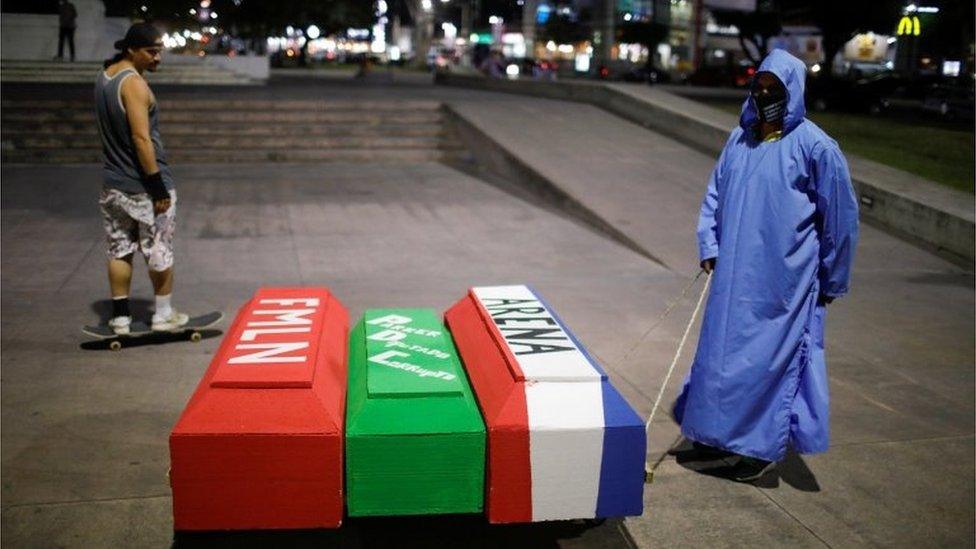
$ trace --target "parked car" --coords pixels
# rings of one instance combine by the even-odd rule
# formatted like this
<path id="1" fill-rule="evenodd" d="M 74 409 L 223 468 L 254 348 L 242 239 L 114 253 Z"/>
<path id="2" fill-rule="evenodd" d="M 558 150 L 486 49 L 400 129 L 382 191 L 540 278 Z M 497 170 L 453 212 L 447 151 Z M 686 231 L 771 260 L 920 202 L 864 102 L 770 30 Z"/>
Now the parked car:
<path id="1" fill-rule="evenodd" d="M 815 111 L 836 110 L 854 112 L 865 112 L 876 115 L 886 111 L 890 105 L 889 98 L 905 83 L 895 75 L 888 73 L 858 79 L 840 78 L 826 78 L 819 76 L 808 80 L 806 86 L 806 101 L 809 108 Z"/>
<path id="2" fill-rule="evenodd" d="M 539 80 L 556 80 L 558 71 L 558 65 L 555 61 L 549 60 L 537 60 L 530 58 L 526 58 L 522 60 L 520 71 L 520 78 L 531 78 Z"/>
<path id="3" fill-rule="evenodd" d="M 644 65 L 635 68 L 628 72 L 622 74 L 622 80 L 630 82 L 637 82 L 651 84 L 666 83 L 670 81 L 670 75 L 665 71 L 653 66 Z"/>
<path id="4" fill-rule="evenodd" d="M 718 86 L 744 87 L 749 86 L 757 69 L 746 61 L 738 64 L 716 65 L 709 65 L 703 66 L 687 77 L 686 82 L 692 85 L 713 87 Z"/>
<path id="5" fill-rule="evenodd" d="M 932 84 L 923 102 L 923 109 L 937 113 L 945 118 L 954 119 L 974 120 L 974 86 L 955 83 Z"/>
<path id="6" fill-rule="evenodd" d="M 638 65 L 628 61 L 617 60 L 607 64 L 597 66 L 594 72 L 594 77 L 603 80 L 638 82 L 651 84 L 662 83 L 670 81 L 670 75 L 665 71 L 659 68 L 653 66 L 649 67 L 645 64 Z"/>

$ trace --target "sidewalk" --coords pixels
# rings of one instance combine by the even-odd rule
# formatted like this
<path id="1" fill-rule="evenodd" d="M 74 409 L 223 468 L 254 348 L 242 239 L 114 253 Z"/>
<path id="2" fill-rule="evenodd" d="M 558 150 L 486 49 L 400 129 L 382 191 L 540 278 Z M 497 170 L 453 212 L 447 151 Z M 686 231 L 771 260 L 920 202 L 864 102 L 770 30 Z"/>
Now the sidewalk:
<path id="1" fill-rule="evenodd" d="M 181 185 L 176 305 L 192 310 L 234 310 L 260 285 L 312 284 L 330 286 L 356 319 L 366 307 L 432 307 L 442 311 L 474 284 L 531 283 L 538 288 L 607 369 L 612 380 L 638 412 L 647 415 L 693 305 L 693 295 L 642 342 L 641 337 L 697 270 L 694 233 L 698 204 L 715 159 L 589 105 L 432 86 L 421 81 L 388 86 L 319 82 L 229 92 L 232 98 L 289 96 L 426 98 L 440 100 L 480 132 L 502 165 L 514 158 L 644 249 L 642 255 L 593 228 L 592 224 L 490 174 L 476 180 L 477 166 L 407 165 L 278 164 L 173 166 Z M 777 476 L 762 486 L 742 485 L 694 471 L 702 465 L 664 457 L 645 493 L 645 515 L 596 528 L 574 530 L 552 525 L 512 530 L 479 530 L 452 518 L 433 520 L 420 529 L 359 525 L 317 541 L 355 547 L 396 534 L 407 540 L 447 543 L 473 535 L 494 544 L 616 548 L 633 539 L 638 546 L 972 546 L 974 502 L 974 275 L 873 227 L 863 224 L 851 295 L 831 306 L 827 329 L 833 445 L 827 454 L 790 458 Z M 166 437 L 220 340 L 132 349 L 117 355 L 80 349 L 78 329 L 106 312 L 102 235 L 94 202 L 99 166 L 4 167 L 2 175 L 2 392 L 2 527 L 10 545 L 166 545 L 172 537 Z M 649 436 L 649 460 L 657 461 L 678 436 L 669 415 L 659 412 Z M 672 401 L 696 343 L 691 340 L 663 402 Z M 133 296 L 151 295 L 140 264 Z M 145 312 L 149 301 L 136 300 L 135 309 Z"/>

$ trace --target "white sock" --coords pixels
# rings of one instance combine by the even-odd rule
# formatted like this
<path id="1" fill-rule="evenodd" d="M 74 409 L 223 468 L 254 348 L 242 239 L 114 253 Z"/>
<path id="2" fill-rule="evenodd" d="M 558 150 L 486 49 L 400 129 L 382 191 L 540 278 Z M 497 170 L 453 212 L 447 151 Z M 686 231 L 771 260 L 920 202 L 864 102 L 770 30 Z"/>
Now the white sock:
<path id="1" fill-rule="evenodd" d="M 172 312 L 171 301 L 171 294 L 167 295 L 155 295 L 155 312 L 159 317 L 166 318 L 170 316 Z"/>

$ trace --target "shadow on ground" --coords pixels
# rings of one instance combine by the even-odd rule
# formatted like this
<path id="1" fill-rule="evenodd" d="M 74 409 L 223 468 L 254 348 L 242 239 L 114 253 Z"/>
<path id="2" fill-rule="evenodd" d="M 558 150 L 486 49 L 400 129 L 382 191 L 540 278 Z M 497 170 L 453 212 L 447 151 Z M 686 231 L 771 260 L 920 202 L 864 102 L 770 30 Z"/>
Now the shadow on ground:
<path id="1" fill-rule="evenodd" d="M 112 337 L 101 339 L 86 341 L 79 344 L 79 349 L 93 351 L 111 350 L 112 341 L 122 341 L 122 348 L 130 348 L 178 342 L 189 342 L 193 333 L 200 333 L 200 340 L 214 338 L 222 335 L 224 331 L 213 329 L 202 329 L 197 331 L 191 330 L 177 333 L 161 332 L 154 332 L 143 335 L 125 336 L 120 338 Z"/>
<path id="2" fill-rule="evenodd" d="M 670 451 L 678 464 L 687 469 L 701 474 L 729 480 L 731 482 L 736 469 L 734 466 L 738 458 L 733 455 L 704 454 L 693 447 L 691 441 L 682 438 L 682 442 Z M 781 480 L 794 489 L 805 492 L 819 492 L 821 488 L 815 476 L 805 463 L 800 455 L 793 450 L 789 450 L 783 462 L 779 463 L 774 470 L 751 484 L 761 488 L 778 488 Z"/>
<path id="3" fill-rule="evenodd" d="M 130 298 L 129 303 L 130 313 L 134 319 L 148 319 L 152 317 L 154 301 L 142 298 Z M 112 299 L 103 299 L 95 301 L 91 305 L 91 309 L 99 318 L 99 325 L 103 325 L 108 323 L 112 316 Z"/>
<path id="4" fill-rule="evenodd" d="M 507 525 L 489 525 L 481 515 L 454 515 L 436 517 L 348 518 L 339 530 L 260 531 L 240 532 L 214 532 L 198 533 L 176 532 L 172 548 L 232 547 L 239 548 L 275 546 L 280 547 L 312 546 L 354 548 L 385 547 L 475 547 L 536 548 L 559 547 L 572 539 L 572 544 L 595 548 L 636 547 L 620 520 L 592 521 L 567 521 L 533 524 Z"/>
<path id="5" fill-rule="evenodd" d="M 223 334 L 222 330 L 202 328 L 203 329 L 188 329 L 184 331 L 172 333 L 168 332 L 156 332 L 120 337 L 108 337 L 82 342 L 78 347 L 83 350 L 112 350 L 112 343 L 116 341 L 120 342 L 123 348 L 139 347 L 149 345 L 156 345 L 191 340 L 194 333 L 199 334 L 200 340 L 214 338 Z M 130 313 L 134 319 L 148 319 L 152 317 L 151 300 L 136 298 L 130 300 Z M 112 315 L 112 302 L 109 298 L 91 303 L 91 310 L 101 318 L 97 326 L 106 326 Z M 191 325 L 194 318 L 191 318 Z"/>

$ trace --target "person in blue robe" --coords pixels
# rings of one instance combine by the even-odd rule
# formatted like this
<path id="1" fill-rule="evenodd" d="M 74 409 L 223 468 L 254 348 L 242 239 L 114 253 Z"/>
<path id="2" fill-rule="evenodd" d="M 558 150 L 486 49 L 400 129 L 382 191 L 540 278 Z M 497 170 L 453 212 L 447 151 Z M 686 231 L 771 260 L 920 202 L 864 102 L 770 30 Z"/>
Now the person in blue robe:
<path id="1" fill-rule="evenodd" d="M 757 480 L 783 459 L 789 447 L 802 454 L 827 451 L 829 440 L 828 382 L 824 353 L 824 325 L 827 303 L 847 293 L 858 232 L 858 207 L 845 159 L 836 142 L 805 116 L 804 96 L 805 64 L 783 50 L 774 50 L 763 60 L 741 112 L 740 125 L 732 131 L 712 173 L 701 208 L 698 229 L 700 260 L 712 279 L 695 359 L 673 411 L 684 436 L 700 447 L 740 455 L 730 478 L 741 481 Z"/>

